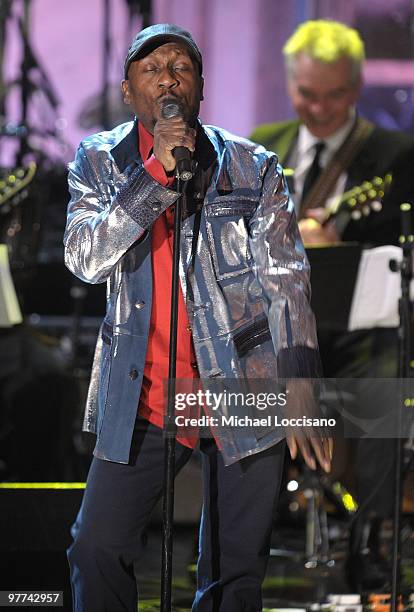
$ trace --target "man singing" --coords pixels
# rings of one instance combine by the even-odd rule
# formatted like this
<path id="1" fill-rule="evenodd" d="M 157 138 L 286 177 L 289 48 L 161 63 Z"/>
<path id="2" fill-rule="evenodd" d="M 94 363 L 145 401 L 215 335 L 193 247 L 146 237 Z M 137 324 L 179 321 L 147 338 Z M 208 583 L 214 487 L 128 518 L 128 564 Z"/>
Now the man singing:
<path id="1" fill-rule="evenodd" d="M 187 204 L 182 220 L 178 334 L 177 378 L 234 379 L 314 376 L 319 365 L 314 320 L 309 305 L 308 266 L 286 185 L 275 155 L 256 145 L 213 126 L 203 126 L 197 117 L 203 96 L 202 55 L 190 34 L 176 25 L 158 24 L 139 32 L 128 50 L 122 87 L 124 99 L 134 110 L 136 120 L 84 139 L 70 168 L 69 185 L 71 194 L 65 238 L 66 265 L 81 279 L 93 283 L 108 281 L 107 313 L 99 334 L 85 417 L 85 429 L 96 434 L 97 440 L 82 506 L 73 530 L 74 542 L 68 552 L 76 611 L 137 610 L 137 589 L 132 564 L 141 562 L 143 534 L 163 487 L 163 421 L 165 410 L 163 382 L 168 376 L 168 359 L 174 206 L 178 197 L 173 149 L 184 146 L 191 151 L 196 171 L 187 188 Z M 272 512 L 277 498 L 285 446 L 276 427 L 256 435 L 239 436 L 228 427 L 217 442 L 211 438 L 196 439 L 178 431 L 175 468 L 178 473 L 199 441 L 203 461 L 204 499 L 198 567 L 198 585 L 193 611 L 262 610 L 261 589 L 268 557 Z M 330 470 L 330 447 L 326 438 L 291 435 L 288 442 L 294 456 L 298 446 L 310 467 Z M 164 119 L 167 103 L 177 104 L 179 114 Z"/>

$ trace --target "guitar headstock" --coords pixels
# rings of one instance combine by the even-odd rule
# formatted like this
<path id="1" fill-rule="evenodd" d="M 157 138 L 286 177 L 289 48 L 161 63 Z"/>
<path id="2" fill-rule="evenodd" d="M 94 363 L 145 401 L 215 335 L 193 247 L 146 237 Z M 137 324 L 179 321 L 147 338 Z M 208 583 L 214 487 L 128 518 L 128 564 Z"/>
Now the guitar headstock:
<path id="1" fill-rule="evenodd" d="M 15 206 L 28 196 L 28 192 L 27 187 L 33 179 L 35 175 L 37 167 L 35 162 L 31 162 L 26 166 L 17 168 L 11 173 L 0 179 L 0 214 L 5 214 L 9 212 L 12 206 Z"/>
<path id="2" fill-rule="evenodd" d="M 349 220 L 358 220 L 369 215 L 372 212 L 379 212 L 382 208 L 382 203 L 384 196 L 392 184 L 392 174 L 388 173 L 383 177 L 375 177 L 370 181 L 366 181 L 344 193 L 340 199 L 328 211 L 327 220 L 331 220 L 341 214 L 341 217 L 349 216 Z"/>

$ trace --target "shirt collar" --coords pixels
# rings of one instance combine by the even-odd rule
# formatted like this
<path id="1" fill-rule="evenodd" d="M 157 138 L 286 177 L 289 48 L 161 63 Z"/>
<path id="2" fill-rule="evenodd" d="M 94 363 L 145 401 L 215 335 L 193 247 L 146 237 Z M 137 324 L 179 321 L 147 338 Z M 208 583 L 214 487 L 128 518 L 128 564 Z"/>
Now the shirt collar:
<path id="1" fill-rule="evenodd" d="M 354 125 L 356 118 L 356 111 L 355 107 L 351 107 L 349 111 L 349 116 L 345 124 L 327 138 L 323 139 L 318 138 L 313 135 L 304 124 L 301 124 L 299 128 L 298 143 L 298 147 L 297 147 L 299 158 L 308 153 L 313 148 L 316 143 L 323 141 L 326 146 L 326 151 L 333 152 L 337 150 L 343 143 Z"/>
<path id="2" fill-rule="evenodd" d="M 138 121 L 138 134 L 139 150 L 142 160 L 145 161 L 149 158 L 151 149 L 153 148 L 153 135 L 144 127 L 140 121 Z"/>

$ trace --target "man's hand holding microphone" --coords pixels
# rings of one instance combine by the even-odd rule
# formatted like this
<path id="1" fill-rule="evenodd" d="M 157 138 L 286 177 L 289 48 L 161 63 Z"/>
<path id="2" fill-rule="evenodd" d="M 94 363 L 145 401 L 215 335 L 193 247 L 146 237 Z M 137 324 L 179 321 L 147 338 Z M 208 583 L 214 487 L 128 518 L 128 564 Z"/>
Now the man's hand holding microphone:
<path id="1" fill-rule="evenodd" d="M 161 117 L 156 123 L 154 129 L 154 136 L 153 149 L 154 155 L 160 162 L 163 166 L 166 172 L 170 174 L 176 170 L 177 176 L 183 180 L 189 180 L 192 175 L 192 168 L 191 153 L 195 151 L 196 130 L 188 126 L 183 117 L 183 112 L 180 103 L 174 99 L 168 98 L 163 103 L 161 110 Z"/>

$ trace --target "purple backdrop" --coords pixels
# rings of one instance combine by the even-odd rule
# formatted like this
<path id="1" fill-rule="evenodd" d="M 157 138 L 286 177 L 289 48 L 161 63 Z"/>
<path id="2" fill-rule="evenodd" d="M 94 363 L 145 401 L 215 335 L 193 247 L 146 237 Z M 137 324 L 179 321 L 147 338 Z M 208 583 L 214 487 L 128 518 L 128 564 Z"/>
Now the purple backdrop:
<path id="1" fill-rule="evenodd" d="M 242 135 L 248 135 L 254 126 L 261 122 L 287 118 L 293 115 L 286 95 L 281 49 L 286 38 L 298 22 L 308 18 L 331 17 L 360 25 L 364 34 L 369 37 L 369 17 L 383 24 L 399 23 L 407 19 L 408 0 L 371 1 L 368 8 L 361 0 L 299 0 L 284 2 L 263 0 L 155 0 L 153 4 L 153 21 L 171 21 L 187 27 L 193 34 L 203 51 L 205 66 L 205 98 L 201 113 L 204 122 L 216 123 Z M 30 39 L 34 53 L 45 70 L 59 101 L 58 109 L 54 110 L 41 90 L 32 94 L 30 103 L 29 124 L 41 134 L 32 138 L 32 144 L 65 161 L 72 158 L 74 149 L 83 136 L 101 128 L 103 46 L 102 42 L 103 0 L 73 0 L 66 2 L 51 0 L 32 0 L 30 4 Z M 131 38 L 141 25 L 139 19 L 130 17 L 125 0 L 110 0 L 110 36 L 111 48 L 109 74 L 110 123 L 115 124 L 128 118 L 128 110 L 123 106 L 119 91 L 124 54 Z M 405 127 L 411 130 L 410 115 L 414 77 L 414 65 L 410 57 L 403 58 L 399 47 L 397 63 L 388 52 L 383 59 L 377 55 L 367 63 L 367 80 L 373 88 L 386 84 L 391 90 L 391 107 L 397 103 L 397 116 L 403 104 Z M 14 0 L 12 6 L 13 18 L 8 20 L 8 41 L 4 65 L 5 78 L 10 82 L 18 78 L 21 58 L 21 43 L 16 25 L 16 18 L 22 11 L 23 0 Z M 18 122 L 20 114 L 18 86 L 13 86 L 7 98 L 7 121 Z M 0 164 L 12 163 L 14 139 L 3 139 Z M 392 111 L 378 112 L 364 99 L 364 110 L 368 115 L 372 110 L 376 118 L 385 116 Z M 46 129 L 58 131 L 60 142 L 42 135 Z M 373 99 L 383 104 L 373 89 Z M 394 112 L 391 124 L 399 125 Z M 412 20 L 412 5 L 408 17 Z"/>

